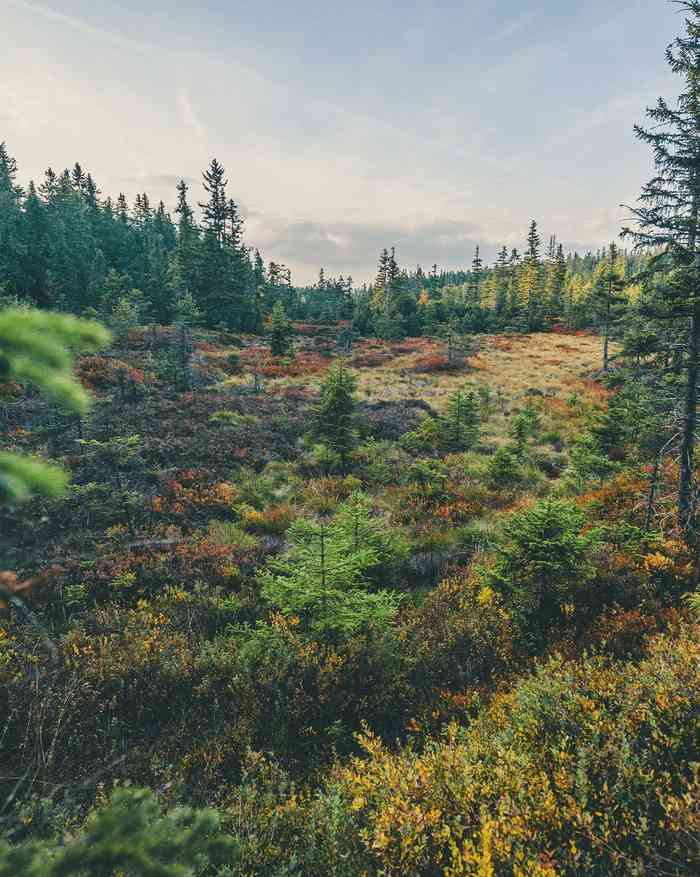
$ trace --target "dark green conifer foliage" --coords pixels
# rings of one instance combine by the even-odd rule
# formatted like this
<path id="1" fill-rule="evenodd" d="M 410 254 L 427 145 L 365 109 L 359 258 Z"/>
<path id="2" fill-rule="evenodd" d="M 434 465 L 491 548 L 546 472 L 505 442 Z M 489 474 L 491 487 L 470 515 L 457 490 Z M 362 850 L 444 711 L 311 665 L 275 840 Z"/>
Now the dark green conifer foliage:
<path id="1" fill-rule="evenodd" d="M 685 374 L 684 420 L 680 453 L 680 470 L 678 492 L 678 516 L 680 525 L 689 537 L 694 534 L 696 523 L 694 472 L 695 467 L 698 388 L 700 377 L 700 246 L 698 225 L 700 208 L 700 0 L 682 0 L 678 4 L 685 12 L 685 33 L 674 40 L 667 50 L 667 60 L 673 72 L 683 79 L 683 89 L 674 107 L 661 98 L 647 111 L 651 127 L 635 126 L 637 137 L 652 148 L 657 175 L 643 187 L 637 206 L 631 210 L 635 223 L 634 228 L 625 228 L 622 233 L 632 238 L 637 246 L 661 249 L 663 259 L 671 260 L 673 275 L 665 290 L 666 317 L 684 317 L 686 321 L 682 366 Z"/>
<path id="2" fill-rule="evenodd" d="M 331 449 L 340 458 L 342 470 L 346 471 L 350 453 L 357 444 L 357 433 L 354 420 L 356 408 L 356 380 L 342 359 L 338 359 L 328 371 L 321 388 L 321 397 L 314 411 L 313 435 Z"/>
<path id="3" fill-rule="evenodd" d="M 540 250 L 541 242 L 537 228 L 537 224 L 534 219 L 530 225 L 527 240 L 527 249 L 523 261 L 521 273 L 522 293 L 522 303 L 526 313 L 526 326 L 529 331 L 533 331 L 542 327 L 542 266 Z"/>
<path id="4" fill-rule="evenodd" d="M 625 279 L 619 263 L 619 250 L 615 244 L 611 243 L 605 265 L 593 291 L 593 302 L 594 308 L 602 324 L 603 344 L 603 370 L 607 372 L 609 368 L 609 342 L 611 332 L 614 326 L 622 317 L 626 300 L 623 293 L 626 285 Z"/>
<path id="5" fill-rule="evenodd" d="M 503 542 L 496 565 L 488 572 L 488 579 L 507 599 L 520 622 L 524 638 L 535 645 L 540 643 L 549 625 L 562 620 L 563 608 L 579 590 L 585 589 L 594 574 L 593 555 L 601 535 L 595 529 L 584 532 L 585 516 L 576 505 L 568 501 L 546 500 L 531 508 L 513 515 L 503 528 Z"/>
<path id="6" fill-rule="evenodd" d="M 472 263 L 469 284 L 469 306 L 475 309 L 479 309 L 481 305 L 481 287 L 484 264 L 481 258 L 479 245 L 477 245 Z"/>
<path id="7" fill-rule="evenodd" d="M 460 390 L 449 397 L 447 410 L 444 420 L 444 434 L 447 445 L 454 449 L 469 449 L 475 446 L 479 438 L 480 420 L 480 407 L 477 395 L 472 391 L 465 392 Z"/>
<path id="8" fill-rule="evenodd" d="M 509 256 L 507 247 L 503 246 L 499 253 L 495 269 L 496 277 L 496 288 L 495 301 L 494 305 L 497 318 L 501 321 L 507 316 L 509 284 Z"/>
<path id="9" fill-rule="evenodd" d="M 205 230 L 209 231 L 219 243 L 223 243 L 226 232 L 226 222 L 228 210 L 226 191 L 227 182 L 224 169 L 214 157 L 210 163 L 209 168 L 202 173 L 204 190 L 209 196 L 207 201 L 198 203 L 202 211 L 202 224 Z"/>
<path id="10" fill-rule="evenodd" d="M 282 304 L 279 300 L 274 306 L 272 312 L 270 330 L 269 336 L 270 340 L 270 349 L 273 356 L 286 356 L 291 350 L 292 328 Z"/>
<path id="11" fill-rule="evenodd" d="M 229 861 L 235 852 L 234 842 L 220 834 L 218 814 L 211 810 L 194 811 L 187 808 L 179 808 L 163 814 L 161 805 L 149 790 L 122 788 L 114 791 L 107 805 L 96 811 L 80 833 L 61 838 L 60 842 L 35 839 L 12 846 L 0 839 L 0 877 L 75 877 L 124 874 L 133 877 L 186 877 L 200 871 L 204 863 Z"/>

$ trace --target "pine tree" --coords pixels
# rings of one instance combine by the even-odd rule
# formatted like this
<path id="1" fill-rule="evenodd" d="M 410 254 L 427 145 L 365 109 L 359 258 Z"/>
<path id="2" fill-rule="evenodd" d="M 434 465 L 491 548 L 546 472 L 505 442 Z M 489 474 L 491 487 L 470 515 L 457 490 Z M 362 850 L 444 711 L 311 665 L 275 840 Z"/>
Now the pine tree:
<path id="1" fill-rule="evenodd" d="M 20 258 L 19 267 L 23 296 L 40 306 L 48 306 L 52 304 L 48 292 L 48 251 L 50 240 L 49 218 L 46 206 L 39 198 L 34 183 L 30 181 L 26 198 L 23 205 L 23 217 L 20 225 L 22 248 L 18 254 Z"/>
<path id="2" fill-rule="evenodd" d="M 472 308 L 479 309 L 481 306 L 481 285 L 483 273 L 483 261 L 480 256 L 480 249 L 477 245 L 472 263 L 469 284 L 469 292 L 470 298 L 469 303 Z"/>
<path id="3" fill-rule="evenodd" d="M 385 624 L 395 616 L 400 602 L 400 596 L 383 591 L 372 593 L 368 591 L 367 573 L 381 562 L 379 551 L 372 544 L 358 544 L 346 522 L 331 523 L 297 520 L 288 529 L 289 549 L 282 558 L 271 563 L 270 568 L 262 577 L 262 597 L 284 612 L 299 617 L 303 628 L 315 634 L 336 637 L 350 635 L 363 626 Z"/>
<path id="4" fill-rule="evenodd" d="M 355 392 L 356 388 L 356 379 L 340 358 L 329 370 L 321 387 L 321 397 L 314 411 L 312 434 L 330 448 L 332 452 L 338 455 L 343 472 L 346 471 L 350 453 L 357 443 L 357 434 L 354 422 L 356 406 Z"/>
<path id="5" fill-rule="evenodd" d="M 385 311 L 386 297 L 386 291 L 389 280 L 389 255 L 388 251 L 385 247 L 380 255 L 377 274 L 373 286 L 372 305 L 375 312 L 379 313 Z"/>
<path id="6" fill-rule="evenodd" d="M 662 248 L 663 256 L 657 263 L 669 260 L 673 271 L 665 293 L 668 316 L 685 318 L 687 322 L 683 342 L 685 382 L 684 419 L 681 444 L 678 495 L 678 518 L 680 526 L 689 538 L 695 531 L 694 469 L 695 465 L 698 388 L 700 376 L 700 247 L 698 222 L 700 209 L 700 1 L 683 0 L 678 4 L 686 11 L 685 34 L 676 38 L 667 51 L 667 59 L 672 71 L 683 79 L 684 87 L 674 108 L 662 98 L 646 112 L 652 127 L 635 126 L 636 137 L 651 147 L 657 172 L 655 177 L 643 187 L 638 206 L 632 209 L 635 227 L 622 230 L 641 247 Z"/>
<path id="7" fill-rule="evenodd" d="M 566 259 L 564 254 L 563 245 L 558 244 L 553 260 L 548 265 L 546 296 L 546 306 L 549 316 L 559 318 L 563 316 L 565 309 L 565 300 L 564 296 L 566 287 L 567 269 Z"/>
<path id="8" fill-rule="evenodd" d="M 15 877 L 57 877 L 61 875 L 98 875 L 127 874 L 140 877 L 181 877 L 200 870 L 204 862 L 221 860 L 235 855 L 235 847 L 231 840 L 221 833 L 218 814 L 213 810 L 193 810 L 186 808 L 176 808 L 164 814 L 162 804 L 149 790 L 131 788 L 117 788 L 111 795 L 107 804 L 96 810 L 81 830 L 54 840 L 34 838 L 11 844 L 0 838 L 0 874 Z"/>
<path id="9" fill-rule="evenodd" d="M 503 246 L 499 253 L 495 269 L 496 289 L 494 306 L 496 314 L 499 319 L 503 319 L 506 314 L 508 306 L 509 274 L 509 254 L 506 246 Z"/>
<path id="10" fill-rule="evenodd" d="M 607 372 L 609 368 L 609 343 L 610 333 L 614 325 L 621 317 L 626 300 L 623 291 L 625 287 L 624 270 L 620 265 L 619 251 L 615 243 L 611 243 L 609 253 L 606 260 L 602 264 L 602 270 L 597 279 L 592 293 L 594 309 L 602 323 L 603 343 L 603 370 Z"/>
<path id="11" fill-rule="evenodd" d="M 45 203 L 49 203 L 53 201 L 55 197 L 57 189 L 57 176 L 50 166 L 45 172 L 44 180 L 39 187 L 38 190 Z"/>
<path id="12" fill-rule="evenodd" d="M 80 163 L 76 162 L 71 172 L 71 181 L 73 189 L 76 193 L 81 193 L 83 188 L 84 175 Z"/>
<path id="13" fill-rule="evenodd" d="M 292 329 L 281 302 L 277 301 L 273 307 L 271 319 L 270 336 L 270 349 L 273 356 L 284 356 L 288 354 L 291 347 Z"/>
<path id="14" fill-rule="evenodd" d="M 473 448 L 479 439 L 480 417 L 480 411 L 479 400 L 473 391 L 458 391 L 449 397 L 447 410 L 444 420 L 444 427 L 443 432 L 446 443 L 450 448 L 463 450 Z"/>
<path id="15" fill-rule="evenodd" d="M 177 223 L 177 239 L 175 249 L 172 255 L 170 265 L 170 285 L 174 292 L 174 296 L 176 300 L 189 296 L 194 299 L 197 291 L 196 285 L 199 260 L 200 242 L 199 234 L 194 219 L 194 215 L 187 199 L 188 187 L 184 180 L 180 180 L 176 188 L 177 192 L 177 201 L 175 212 L 178 218 Z"/>
<path id="16" fill-rule="evenodd" d="M 119 193 L 117 201 L 117 215 L 123 225 L 127 225 L 129 220 L 129 207 L 124 193 Z"/>
<path id="17" fill-rule="evenodd" d="M 542 310 L 542 266 L 540 254 L 541 243 L 537 228 L 537 223 L 533 220 L 530 225 L 527 241 L 527 248 L 520 275 L 522 305 L 525 309 L 527 329 L 531 331 L 541 328 Z"/>
<path id="18" fill-rule="evenodd" d="M 341 533 L 350 538 L 352 550 L 358 552 L 364 549 L 370 549 L 376 557 L 375 564 L 365 568 L 364 573 L 367 577 L 377 580 L 383 572 L 395 565 L 407 556 L 408 546 L 392 528 L 387 528 L 385 520 L 372 516 L 372 499 L 361 491 L 354 491 L 339 507 L 333 523 Z"/>
<path id="19" fill-rule="evenodd" d="M 265 276 L 265 268 L 263 260 L 259 250 L 256 248 L 254 255 L 254 264 L 253 268 L 254 274 L 254 280 L 256 288 L 257 289 L 264 285 L 266 277 Z"/>
<path id="20" fill-rule="evenodd" d="M 9 155 L 5 142 L 0 142 L 0 290 L 4 288 L 7 293 L 18 295 L 22 292 L 22 259 L 23 251 L 21 202 L 22 190 L 16 183 L 17 161 Z"/>
<path id="21" fill-rule="evenodd" d="M 594 574 L 593 554 L 601 536 L 596 530 L 585 530 L 585 516 L 574 503 L 561 500 L 545 500 L 512 516 L 503 527 L 503 541 L 496 564 L 487 572 L 487 579 L 491 585 L 502 593 L 519 620 L 526 638 L 539 645 L 549 625 L 561 620 L 565 605 L 570 602 L 576 593 L 587 586 Z"/>
<path id="22" fill-rule="evenodd" d="M 202 223 L 205 230 L 212 233 L 217 242 L 223 243 L 225 237 L 228 208 L 226 194 L 225 170 L 214 157 L 208 169 L 202 173 L 204 189 L 209 196 L 207 202 L 200 202 L 199 206 L 202 210 Z"/>
<path id="23" fill-rule="evenodd" d="M 392 246 L 387 265 L 387 285 L 391 287 L 396 285 L 400 276 L 400 269 L 396 259 L 395 247 Z"/>

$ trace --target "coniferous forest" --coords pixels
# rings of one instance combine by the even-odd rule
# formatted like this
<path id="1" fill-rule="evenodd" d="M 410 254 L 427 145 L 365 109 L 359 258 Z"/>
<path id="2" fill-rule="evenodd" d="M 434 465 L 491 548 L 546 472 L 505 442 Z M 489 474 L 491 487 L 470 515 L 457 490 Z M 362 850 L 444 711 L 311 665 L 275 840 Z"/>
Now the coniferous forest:
<path id="1" fill-rule="evenodd" d="M 523 229 L 521 248 L 502 246 L 495 261 L 465 252 L 463 270 L 407 265 L 389 240 L 368 283 L 319 271 L 317 283 L 296 285 L 291 270 L 253 247 L 225 167 L 213 157 L 197 190 L 182 180 L 173 194 L 174 213 L 148 196 L 106 192 L 82 163 L 26 181 L 10 141 L 0 149 L 0 877 L 358 877 L 696 876 L 700 871 L 700 551 L 698 425 L 700 350 L 700 0 L 682 0 L 678 35 L 666 54 L 678 91 L 659 99 L 633 130 L 655 166 L 617 239 L 590 253 L 568 252 L 543 217 Z"/>

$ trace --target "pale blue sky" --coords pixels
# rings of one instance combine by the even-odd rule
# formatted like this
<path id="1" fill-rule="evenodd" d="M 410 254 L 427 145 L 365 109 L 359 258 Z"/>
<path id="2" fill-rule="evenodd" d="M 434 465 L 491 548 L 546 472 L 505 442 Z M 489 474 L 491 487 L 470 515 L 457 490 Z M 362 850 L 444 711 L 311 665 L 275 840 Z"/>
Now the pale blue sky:
<path id="1" fill-rule="evenodd" d="M 664 62 L 663 50 L 681 26 L 680 16 L 666 0 L 592 0 L 586 4 L 473 0 L 389 3 L 384 0 L 257 0 L 203 0 L 198 4 L 145 0 L 5 0 L 0 37 L 0 134 L 19 161 L 22 181 L 80 160 L 106 193 L 145 191 L 172 206 L 176 179 L 184 175 L 198 191 L 199 172 L 214 154 L 227 166 L 230 192 L 247 211 L 247 240 L 270 258 L 290 264 L 298 281 L 312 280 L 322 263 L 330 273 L 351 273 L 359 281 L 371 277 L 379 248 L 396 244 L 402 264 L 467 266 L 478 242 L 490 258 L 500 244 L 521 246 L 530 218 L 538 219 L 544 237 L 555 232 L 567 246 L 583 250 L 605 244 L 618 230 L 624 213 L 617 205 L 633 200 L 650 171 L 649 151 L 635 141 L 631 128 L 660 93 L 672 98 L 679 89 Z"/>

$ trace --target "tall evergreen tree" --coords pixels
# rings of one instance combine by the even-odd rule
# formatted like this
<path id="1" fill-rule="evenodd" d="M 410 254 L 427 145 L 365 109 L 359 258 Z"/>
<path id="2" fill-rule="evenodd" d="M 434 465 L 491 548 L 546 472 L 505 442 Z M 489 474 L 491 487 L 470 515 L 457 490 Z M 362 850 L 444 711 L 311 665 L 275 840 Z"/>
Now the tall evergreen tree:
<path id="1" fill-rule="evenodd" d="M 674 107 L 661 98 L 647 111 L 651 127 L 635 126 L 636 136 L 652 149 L 657 174 L 643 187 L 637 207 L 631 209 L 636 225 L 622 231 L 642 247 L 661 248 L 663 255 L 654 263 L 661 267 L 666 259 L 673 267 L 665 291 L 665 318 L 684 320 L 682 367 L 685 375 L 684 418 L 681 443 L 678 497 L 678 517 L 680 526 L 689 538 L 695 534 L 696 517 L 694 480 L 698 395 L 700 371 L 700 247 L 698 222 L 700 208 L 700 0 L 680 0 L 679 5 L 686 13 L 684 34 L 676 38 L 668 48 L 666 56 L 672 71 L 683 79 L 683 89 Z"/>
<path id="2" fill-rule="evenodd" d="M 469 302 L 470 306 L 476 309 L 480 308 L 481 304 L 481 286 L 483 274 L 483 261 L 480 256 L 480 247 L 477 245 L 472 263 L 469 284 Z"/>
<path id="3" fill-rule="evenodd" d="M 527 248 L 520 275 L 521 281 L 521 299 L 526 315 L 526 324 L 529 331 L 541 328 L 542 308 L 542 266 L 540 252 L 541 243 L 535 219 L 530 224 L 527 241 Z"/>
<path id="4" fill-rule="evenodd" d="M 206 202 L 200 202 L 199 206 L 202 210 L 202 223 L 205 230 L 211 232 L 218 243 L 223 243 L 226 232 L 226 223 L 228 212 L 226 193 L 227 182 L 225 178 L 225 170 L 214 157 L 208 169 L 202 173 L 204 190 L 209 196 Z"/>
<path id="5" fill-rule="evenodd" d="M 497 317 L 502 320 L 505 317 L 508 306 L 509 274 L 509 254 L 506 246 L 503 246 L 499 253 L 495 269 L 496 283 L 496 289 L 494 306 Z"/>
<path id="6" fill-rule="evenodd" d="M 600 320 L 603 337 L 603 370 L 607 372 L 609 368 L 609 343 L 611 330 L 622 315 L 622 310 L 626 301 L 623 291 L 625 287 L 625 280 L 623 270 L 620 264 L 619 251 L 614 241 L 610 246 L 606 259 L 601 263 L 602 269 L 593 288 L 593 300 L 594 308 Z"/>
<path id="7" fill-rule="evenodd" d="M 546 303 L 545 304 L 548 316 L 559 318 L 563 316 L 565 309 L 565 293 L 567 273 L 566 258 L 564 254 L 563 245 L 557 244 L 553 260 L 547 265 Z"/>
<path id="8" fill-rule="evenodd" d="M 17 162 L 8 152 L 6 145 L 3 141 L 0 145 L 0 289 L 12 294 L 20 294 L 22 290 L 21 265 L 22 261 L 23 243 L 21 239 L 21 206 L 22 189 L 16 184 Z"/>

